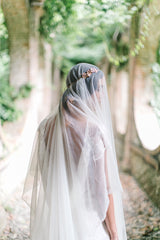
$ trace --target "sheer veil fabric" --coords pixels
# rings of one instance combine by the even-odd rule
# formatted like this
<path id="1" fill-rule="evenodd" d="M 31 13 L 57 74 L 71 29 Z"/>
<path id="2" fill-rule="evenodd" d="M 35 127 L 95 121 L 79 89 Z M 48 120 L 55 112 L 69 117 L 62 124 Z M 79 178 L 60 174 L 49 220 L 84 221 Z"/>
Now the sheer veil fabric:
<path id="1" fill-rule="evenodd" d="M 122 198 L 123 189 L 119 177 L 114 140 L 111 117 L 106 81 L 103 73 L 99 68 L 93 65 L 85 63 L 80 63 L 71 68 L 66 80 L 67 87 L 62 96 L 54 112 L 48 115 L 38 126 L 35 137 L 22 195 L 23 200 L 30 206 L 30 235 L 32 240 L 110 240 L 109 235 L 106 227 L 104 221 L 109 204 L 109 194 L 113 193 L 115 216 L 119 240 L 127 240 L 123 209 Z"/>

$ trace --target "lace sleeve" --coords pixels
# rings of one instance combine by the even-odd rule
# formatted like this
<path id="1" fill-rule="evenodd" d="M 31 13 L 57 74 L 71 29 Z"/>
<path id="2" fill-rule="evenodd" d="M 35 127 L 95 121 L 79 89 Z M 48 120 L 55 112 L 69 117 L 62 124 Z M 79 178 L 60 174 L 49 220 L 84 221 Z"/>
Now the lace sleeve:
<path id="1" fill-rule="evenodd" d="M 92 146 L 93 160 L 96 167 L 95 176 L 97 181 L 99 182 L 104 181 L 106 182 L 106 186 L 108 194 L 109 194 L 112 192 L 111 190 L 109 178 L 108 172 L 107 155 L 108 147 L 110 146 L 106 146 L 104 141 L 104 137 L 102 131 L 98 128 L 96 128 L 96 131 L 92 137 Z"/>

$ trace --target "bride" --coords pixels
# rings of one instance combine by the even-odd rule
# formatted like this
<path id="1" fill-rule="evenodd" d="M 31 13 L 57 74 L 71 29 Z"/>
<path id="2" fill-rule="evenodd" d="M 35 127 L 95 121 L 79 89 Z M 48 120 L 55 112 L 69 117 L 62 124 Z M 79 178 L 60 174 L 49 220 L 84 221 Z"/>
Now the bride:
<path id="1" fill-rule="evenodd" d="M 23 191 L 22 198 L 30 206 L 30 236 L 32 240 L 127 240 L 123 209 L 122 196 L 123 191 L 119 177 L 115 148 L 109 103 L 105 78 L 103 72 L 97 67 L 93 65 L 85 63 L 80 63 L 71 68 L 66 80 L 67 87 L 62 96 L 56 110 L 47 116 L 38 126 L 35 137 Z"/>

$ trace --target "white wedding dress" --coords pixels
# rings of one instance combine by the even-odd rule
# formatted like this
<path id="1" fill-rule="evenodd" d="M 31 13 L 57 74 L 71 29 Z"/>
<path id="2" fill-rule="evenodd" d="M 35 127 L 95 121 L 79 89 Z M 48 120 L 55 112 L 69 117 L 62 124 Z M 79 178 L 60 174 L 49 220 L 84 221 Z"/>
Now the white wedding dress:
<path id="1" fill-rule="evenodd" d="M 123 211 L 122 196 L 123 189 L 120 182 L 116 157 L 109 105 L 106 85 L 103 73 L 95 66 L 83 63 L 77 65 L 72 68 L 67 77 L 67 88 L 62 97 L 55 111 L 46 117 L 39 125 L 36 133 L 23 191 L 23 198 L 30 207 L 30 230 L 31 240 L 110 240 L 108 231 L 104 221 L 109 204 L 109 199 L 108 194 L 113 194 L 115 218 L 119 240 L 127 240 Z"/>

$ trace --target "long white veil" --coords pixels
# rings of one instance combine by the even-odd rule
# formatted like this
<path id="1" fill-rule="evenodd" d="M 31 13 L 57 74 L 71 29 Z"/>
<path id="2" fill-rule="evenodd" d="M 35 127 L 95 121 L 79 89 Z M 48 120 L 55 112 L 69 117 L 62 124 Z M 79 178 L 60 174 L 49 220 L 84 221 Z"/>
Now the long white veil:
<path id="1" fill-rule="evenodd" d="M 31 239 L 36 240 L 88 240 L 89 233 L 93 232 L 95 227 L 92 223 L 94 216 L 98 218 L 100 224 L 104 221 L 109 203 L 108 193 L 113 193 L 116 222 L 119 240 L 123 240 L 127 239 L 123 212 L 122 195 L 123 191 L 119 177 L 114 140 L 110 110 L 106 82 L 103 72 L 97 67 L 93 65 L 84 63 L 80 63 L 73 67 L 68 74 L 66 82 L 67 87 L 54 113 L 52 113 L 43 120 L 38 127 L 35 138 L 30 161 L 25 181 L 22 197 L 26 203 L 30 206 L 30 229 Z"/>

